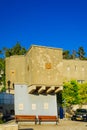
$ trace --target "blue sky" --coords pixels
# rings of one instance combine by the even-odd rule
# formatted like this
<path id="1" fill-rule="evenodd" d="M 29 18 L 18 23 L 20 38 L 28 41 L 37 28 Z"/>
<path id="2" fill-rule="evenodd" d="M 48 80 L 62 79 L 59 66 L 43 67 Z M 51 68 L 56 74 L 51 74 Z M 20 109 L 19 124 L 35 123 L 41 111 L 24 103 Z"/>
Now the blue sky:
<path id="1" fill-rule="evenodd" d="M 62 48 L 65 50 L 77 50 L 80 46 L 84 46 L 86 53 L 87 51 L 87 0 L 0 0 L 0 50 L 4 47 L 10 48 L 13 47 L 16 43 L 18 40 L 21 44 L 21 45 L 27 49 L 33 44 L 38 45 L 53 47 Z"/>

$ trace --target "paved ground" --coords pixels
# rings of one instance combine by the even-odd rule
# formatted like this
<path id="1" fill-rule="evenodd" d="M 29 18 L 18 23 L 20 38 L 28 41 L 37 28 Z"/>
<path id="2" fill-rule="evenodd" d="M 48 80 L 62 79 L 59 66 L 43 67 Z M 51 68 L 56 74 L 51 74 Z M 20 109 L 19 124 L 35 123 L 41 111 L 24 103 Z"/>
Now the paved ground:
<path id="1" fill-rule="evenodd" d="M 87 130 L 87 122 L 76 121 L 66 120 L 60 120 L 59 124 L 58 125 L 52 124 L 45 124 L 37 125 L 39 124 L 36 125 L 32 124 L 34 125 L 29 124 L 25 123 L 27 124 L 22 124 L 18 127 L 21 127 L 18 129 L 29 130 Z"/>
<path id="2" fill-rule="evenodd" d="M 16 124 L 14 119 L 14 121 L 10 121 L 4 124 L 0 124 L 0 130 L 83 130 L 87 130 L 87 122 L 78 121 L 74 121 L 65 119 L 61 120 L 60 120 L 57 126 L 56 123 L 50 124 L 45 124 L 47 123 L 43 124 L 39 125 L 40 124 L 35 125 L 34 123 L 24 122 L 26 123 L 21 122 L 18 126 L 17 122 Z M 19 126 L 19 129 L 18 128 Z"/>

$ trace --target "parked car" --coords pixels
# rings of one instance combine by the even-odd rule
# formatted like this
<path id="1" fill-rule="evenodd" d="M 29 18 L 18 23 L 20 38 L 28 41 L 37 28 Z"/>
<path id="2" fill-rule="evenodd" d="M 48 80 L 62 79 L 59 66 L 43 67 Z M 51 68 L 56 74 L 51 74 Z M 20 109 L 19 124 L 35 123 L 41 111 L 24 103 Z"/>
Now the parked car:
<path id="1" fill-rule="evenodd" d="M 87 121 L 87 109 L 78 109 L 74 112 L 76 113 L 71 117 L 71 120 L 76 120 L 83 121 Z"/>

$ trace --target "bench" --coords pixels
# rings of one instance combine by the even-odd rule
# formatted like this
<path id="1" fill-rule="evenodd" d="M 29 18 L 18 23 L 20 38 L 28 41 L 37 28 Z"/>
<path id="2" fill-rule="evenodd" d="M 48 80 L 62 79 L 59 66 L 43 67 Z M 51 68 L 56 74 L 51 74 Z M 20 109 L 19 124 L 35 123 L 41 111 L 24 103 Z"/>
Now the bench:
<path id="1" fill-rule="evenodd" d="M 34 115 L 15 115 L 15 119 L 17 123 L 20 122 L 25 122 L 26 121 L 31 122 L 35 122 L 36 125 L 37 123 L 37 117 Z"/>
<path id="2" fill-rule="evenodd" d="M 58 124 L 59 120 L 57 116 L 51 116 L 43 115 L 39 115 L 38 118 L 39 124 L 41 124 L 41 122 L 56 122 L 56 126 Z"/>

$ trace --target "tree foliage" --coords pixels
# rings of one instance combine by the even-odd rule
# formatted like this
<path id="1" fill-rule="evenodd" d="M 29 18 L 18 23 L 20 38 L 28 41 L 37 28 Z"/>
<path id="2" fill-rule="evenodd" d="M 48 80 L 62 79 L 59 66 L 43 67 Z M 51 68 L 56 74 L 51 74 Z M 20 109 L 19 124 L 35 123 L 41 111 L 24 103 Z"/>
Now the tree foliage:
<path id="1" fill-rule="evenodd" d="M 63 59 L 72 59 L 79 58 L 81 60 L 87 60 L 87 57 L 84 55 L 86 54 L 84 49 L 81 45 L 76 52 L 76 50 L 71 51 L 73 52 L 71 54 L 69 50 L 63 50 Z"/>
<path id="2" fill-rule="evenodd" d="M 3 81 L 4 83 L 4 80 L 5 76 L 4 78 L 5 72 L 4 74 L 5 70 L 5 64 L 4 59 L 0 58 L 0 84 L 1 86 Z"/>
<path id="3" fill-rule="evenodd" d="M 79 90 L 80 100 L 81 104 L 83 104 L 87 103 L 87 83 L 82 83 L 84 84 L 79 84 Z"/>
<path id="4" fill-rule="evenodd" d="M 68 50 L 64 50 L 63 53 L 63 58 L 65 59 L 69 59 L 70 57 L 70 51 Z"/>
<path id="5" fill-rule="evenodd" d="M 5 48 L 5 56 L 8 57 L 15 55 L 23 55 L 28 51 L 23 47 L 21 46 L 19 42 L 18 41 L 14 47 L 9 49 L 10 48 Z"/>
<path id="6" fill-rule="evenodd" d="M 80 104 L 81 105 L 87 103 L 87 83 L 81 83 L 83 84 L 76 82 L 78 81 L 72 80 L 69 82 L 64 83 L 63 87 L 62 98 L 62 104 L 68 106 L 75 105 L 76 104 Z"/>
<path id="7" fill-rule="evenodd" d="M 85 54 L 84 48 L 82 46 L 80 47 L 79 48 L 77 53 L 79 58 L 80 60 L 81 58 L 81 60 L 85 58 L 84 56 Z"/>
<path id="8" fill-rule="evenodd" d="M 79 104 L 80 103 L 80 99 L 78 91 L 79 89 L 78 83 L 74 80 L 71 81 L 66 83 L 64 83 L 63 88 L 62 99 L 63 97 L 63 104 L 66 104 L 64 105 L 69 106 L 73 104 Z"/>

